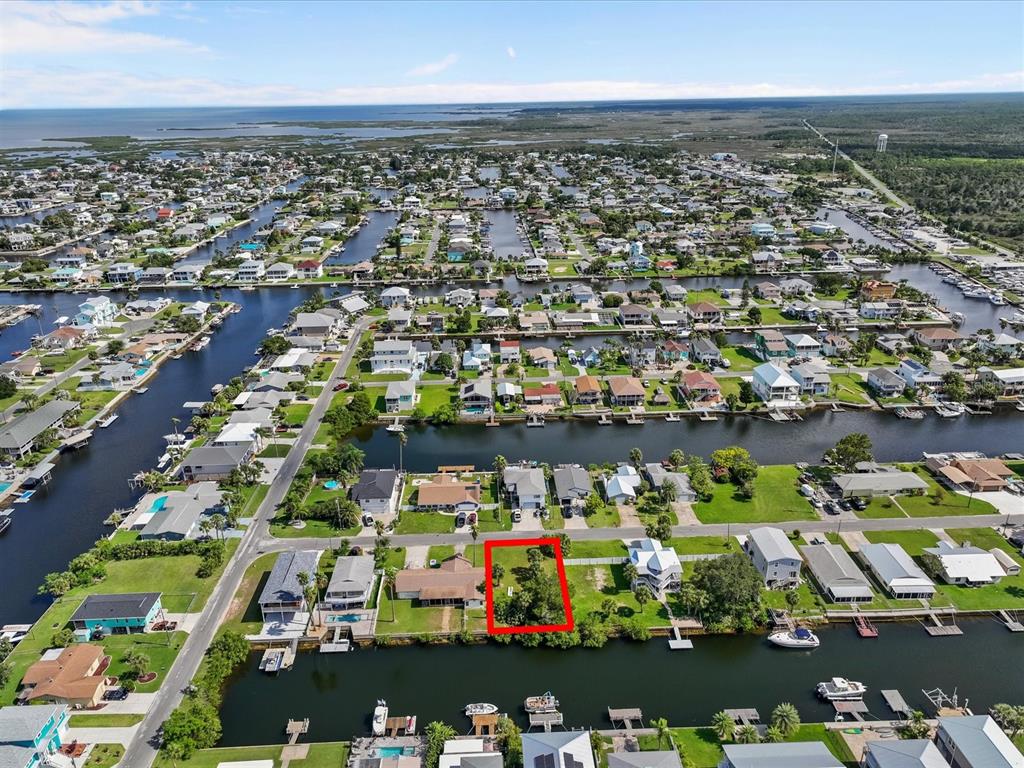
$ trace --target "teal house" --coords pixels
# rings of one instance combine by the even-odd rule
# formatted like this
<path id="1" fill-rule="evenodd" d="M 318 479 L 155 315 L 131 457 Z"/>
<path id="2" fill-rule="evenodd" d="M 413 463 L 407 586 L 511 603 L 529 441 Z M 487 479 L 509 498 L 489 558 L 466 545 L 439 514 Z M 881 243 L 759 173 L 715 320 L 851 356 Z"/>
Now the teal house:
<path id="1" fill-rule="evenodd" d="M 162 611 L 161 593 L 145 593 L 99 594 L 86 597 L 72 616 L 70 620 L 76 631 L 86 631 L 89 638 L 101 635 L 144 633 Z"/>
<path id="2" fill-rule="evenodd" d="M 35 768 L 44 764 L 46 756 L 56 752 L 62 746 L 62 739 L 67 729 L 68 711 L 66 705 L 40 705 L 36 706 L 10 706 L 0 708 L 0 766 L 15 768 Z"/>

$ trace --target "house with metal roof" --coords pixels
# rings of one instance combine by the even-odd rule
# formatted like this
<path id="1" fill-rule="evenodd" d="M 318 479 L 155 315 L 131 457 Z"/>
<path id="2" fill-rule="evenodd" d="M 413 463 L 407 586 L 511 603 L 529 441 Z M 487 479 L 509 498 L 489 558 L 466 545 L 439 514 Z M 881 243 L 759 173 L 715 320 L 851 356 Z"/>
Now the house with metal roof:
<path id="1" fill-rule="evenodd" d="M 800 404 L 800 385 L 787 371 L 772 363 L 763 363 L 752 370 L 752 386 L 756 395 L 770 407 L 774 408 L 785 407 L 793 407 Z"/>
<path id="2" fill-rule="evenodd" d="M 962 545 L 954 545 L 947 541 L 939 541 L 935 548 L 925 548 L 924 552 L 937 557 L 941 566 L 941 576 L 946 583 L 970 586 L 978 586 L 998 583 L 1007 573 L 992 553 L 966 542 Z"/>
<path id="3" fill-rule="evenodd" d="M 280 553 L 259 597 L 259 601 L 264 621 L 273 620 L 287 621 L 293 614 L 305 612 L 309 610 L 299 578 L 299 573 L 304 573 L 314 580 L 316 576 L 318 563 L 322 553 L 318 550 L 299 550 Z"/>
<path id="4" fill-rule="evenodd" d="M 803 562 L 799 553 L 786 535 L 781 529 L 770 527 L 760 527 L 750 530 L 742 547 L 763 578 L 767 588 L 789 588 L 798 586 L 800 582 L 800 569 Z"/>
<path id="5" fill-rule="evenodd" d="M 249 443 L 244 445 L 207 445 L 192 449 L 183 460 L 179 470 L 182 478 L 187 482 L 225 479 L 236 468 L 253 457 L 255 443 Z"/>
<path id="6" fill-rule="evenodd" d="M 326 610 L 335 610 L 351 608 L 363 608 L 369 599 L 374 583 L 374 558 L 368 555 L 338 557 L 321 604 Z"/>
<path id="7" fill-rule="evenodd" d="M 849 554 L 842 546 L 830 543 L 803 545 L 800 551 L 814 579 L 821 591 L 831 602 L 842 603 L 868 602 L 873 599 L 874 594 L 868 581 Z"/>
<path id="8" fill-rule="evenodd" d="M 843 768 L 843 763 L 833 756 L 823 742 L 809 742 L 741 744 L 728 744 L 723 746 L 724 756 L 718 768 Z"/>
<path id="9" fill-rule="evenodd" d="M 62 704 L 0 707 L 0 765 L 4 768 L 34 768 L 43 764 L 47 757 L 57 752 L 61 748 L 68 725 L 69 714 L 67 706 Z"/>
<path id="10" fill-rule="evenodd" d="M 843 474 L 834 476 L 833 481 L 839 488 L 843 498 L 887 496 L 927 491 L 928 485 L 926 481 L 913 472 L 899 471 L 883 471 Z"/>
<path id="11" fill-rule="evenodd" d="M 593 491 L 593 485 L 588 471 L 580 465 L 576 464 L 557 466 L 552 473 L 556 499 L 562 507 L 567 507 L 582 503 Z"/>
<path id="12" fill-rule="evenodd" d="M 51 400 L 33 411 L 16 417 L 0 430 L 0 452 L 17 459 L 21 458 L 32 451 L 39 437 L 49 430 L 57 427 L 69 413 L 80 408 L 79 403 L 69 400 Z"/>
<path id="13" fill-rule="evenodd" d="M 485 750 L 483 739 L 460 738 L 444 741 L 444 751 L 439 757 L 438 768 L 503 768 L 503 758 L 501 752 Z"/>
<path id="14" fill-rule="evenodd" d="M 1024 768 L 1024 757 L 994 720 L 986 715 L 962 717 L 956 716 L 939 717 L 935 743 L 943 757 L 949 761 L 952 768 Z"/>
<path id="15" fill-rule="evenodd" d="M 214 481 L 194 483 L 182 491 L 170 491 L 158 494 L 149 494 L 142 500 L 149 503 L 136 521 L 134 527 L 142 527 L 138 538 L 171 541 L 198 538 L 201 533 L 200 522 L 204 517 L 227 512 L 223 493 Z"/>
<path id="16" fill-rule="evenodd" d="M 590 730 L 541 733 L 523 732 L 522 738 L 523 768 L 596 768 L 590 742 Z"/>
<path id="17" fill-rule="evenodd" d="M 936 590 L 934 584 L 900 545 L 887 543 L 862 544 L 859 549 L 860 556 L 877 581 L 884 587 L 891 597 L 898 599 L 909 599 L 932 598 Z"/>
<path id="18" fill-rule="evenodd" d="M 547 489 L 543 470 L 538 467 L 506 467 L 503 473 L 502 483 L 509 496 L 511 506 L 526 509 L 544 508 L 546 504 Z"/>
<path id="19" fill-rule="evenodd" d="M 949 765 L 933 742 L 927 739 L 878 739 L 866 741 L 862 764 L 864 768 L 949 768 Z"/>
<path id="20" fill-rule="evenodd" d="M 649 538 L 634 541 L 628 548 L 629 561 L 636 568 L 637 574 L 636 582 L 631 587 L 635 588 L 639 583 L 649 587 L 656 596 L 668 591 L 675 591 L 679 589 L 682 577 L 682 567 L 678 556 L 674 548 L 666 547 L 659 541 Z"/>
<path id="21" fill-rule="evenodd" d="M 608 768 L 682 768 L 678 752 L 674 750 L 658 750 L 660 751 L 616 752 L 607 754 L 607 762 Z"/>

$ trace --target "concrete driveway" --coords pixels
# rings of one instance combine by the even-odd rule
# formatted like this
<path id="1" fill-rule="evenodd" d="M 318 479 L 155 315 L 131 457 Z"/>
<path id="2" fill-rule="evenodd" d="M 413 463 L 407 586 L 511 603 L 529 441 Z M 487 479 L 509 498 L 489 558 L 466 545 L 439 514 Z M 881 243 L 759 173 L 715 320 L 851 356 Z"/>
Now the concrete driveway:
<path id="1" fill-rule="evenodd" d="M 1002 514 L 1008 515 L 1013 514 L 1015 515 L 1024 513 L 1024 497 L 1019 496 L 1005 491 L 999 491 L 995 492 L 978 492 L 973 495 L 974 500 L 983 500 L 993 505 Z"/>

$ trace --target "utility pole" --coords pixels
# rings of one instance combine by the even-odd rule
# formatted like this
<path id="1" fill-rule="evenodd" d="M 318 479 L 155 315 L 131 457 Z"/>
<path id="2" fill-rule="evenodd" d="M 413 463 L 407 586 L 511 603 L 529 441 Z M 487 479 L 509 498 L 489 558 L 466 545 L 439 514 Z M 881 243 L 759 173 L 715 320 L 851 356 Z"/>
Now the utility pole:
<path id="1" fill-rule="evenodd" d="M 836 169 L 838 154 L 838 139 L 834 143 L 834 154 L 832 170 L 832 177 L 834 178 L 836 173 Z"/>

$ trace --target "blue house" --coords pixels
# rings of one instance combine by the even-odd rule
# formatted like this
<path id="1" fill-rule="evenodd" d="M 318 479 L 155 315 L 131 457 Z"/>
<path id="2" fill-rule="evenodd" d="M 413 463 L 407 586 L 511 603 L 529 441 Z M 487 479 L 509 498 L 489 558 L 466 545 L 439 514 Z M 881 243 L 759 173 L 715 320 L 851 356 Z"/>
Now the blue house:
<path id="1" fill-rule="evenodd" d="M 125 634 L 144 632 L 156 619 L 162 609 L 160 593 L 145 593 L 99 594 L 86 597 L 70 619 L 75 630 L 88 632 L 90 638 L 96 635 Z"/>
<path id="2" fill-rule="evenodd" d="M 67 728 L 68 710 L 65 705 L 39 705 L 35 706 L 10 706 L 0 708 L 0 765 L 21 768 L 35 768 L 43 763 L 44 757 L 57 751 L 62 746 L 62 739 Z"/>

